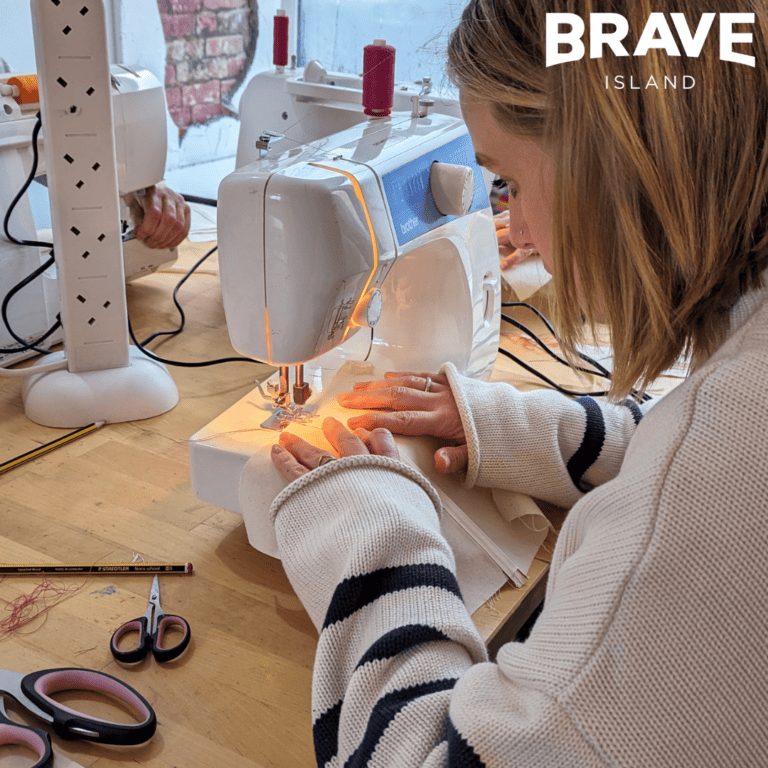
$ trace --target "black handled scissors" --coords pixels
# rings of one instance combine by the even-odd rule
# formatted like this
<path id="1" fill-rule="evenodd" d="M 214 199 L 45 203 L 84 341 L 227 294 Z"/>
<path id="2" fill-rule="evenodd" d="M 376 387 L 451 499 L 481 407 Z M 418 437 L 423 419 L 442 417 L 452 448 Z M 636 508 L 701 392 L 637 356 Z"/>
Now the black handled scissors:
<path id="1" fill-rule="evenodd" d="M 118 628 L 112 636 L 110 646 L 113 656 L 118 660 L 125 663 L 134 663 L 144 659 L 150 650 L 158 662 L 169 661 L 178 657 L 187 647 L 191 638 L 191 630 L 186 620 L 179 616 L 165 614 L 161 609 L 158 577 L 154 576 L 148 608 L 143 616 L 125 623 Z M 178 643 L 169 647 L 163 647 L 163 637 L 167 629 L 172 626 L 180 627 L 183 634 Z M 118 643 L 122 637 L 134 632 L 138 633 L 138 645 L 127 650 L 120 650 Z"/>
<path id="2" fill-rule="evenodd" d="M 61 738 L 86 740 L 108 744 L 133 745 L 144 743 L 152 737 L 156 729 L 156 715 L 148 702 L 135 690 L 115 677 L 99 671 L 76 668 L 46 669 L 25 675 L 7 670 L 0 670 L 0 746 L 14 744 L 29 747 L 40 759 L 30 768 L 52 768 L 53 755 L 49 733 L 44 730 L 20 724 L 7 717 L 3 703 L 4 694 L 10 695 L 21 706 L 49 725 Z M 57 703 L 50 695 L 62 691 L 87 691 L 103 694 L 105 698 L 116 698 L 128 707 L 140 721 L 136 724 L 123 724 L 94 717 Z"/>

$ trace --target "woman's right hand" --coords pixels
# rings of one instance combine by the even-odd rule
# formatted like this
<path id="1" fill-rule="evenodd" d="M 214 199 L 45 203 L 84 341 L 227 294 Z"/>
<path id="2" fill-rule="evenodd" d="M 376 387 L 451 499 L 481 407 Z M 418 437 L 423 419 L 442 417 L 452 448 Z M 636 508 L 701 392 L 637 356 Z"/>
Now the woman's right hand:
<path id="1" fill-rule="evenodd" d="M 435 454 L 435 467 L 439 473 L 449 473 L 461 470 L 467 466 L 468 456 L 466 440 L 460 414 L 446 375 L 404 372 L 387 372 L 384 381 L 359 382 L 354 385 L 354 391 L 337 396 L 339 404 L 348 408 L 362 410 L 374 409 L 374 412 L 350 418 L 347 423 L 350 429 L 362 428 L 369 431 L 382 427 L 396 434 L 414 436 L 427 435 L 444 439 L 452 443 L 439 449 Z"/>

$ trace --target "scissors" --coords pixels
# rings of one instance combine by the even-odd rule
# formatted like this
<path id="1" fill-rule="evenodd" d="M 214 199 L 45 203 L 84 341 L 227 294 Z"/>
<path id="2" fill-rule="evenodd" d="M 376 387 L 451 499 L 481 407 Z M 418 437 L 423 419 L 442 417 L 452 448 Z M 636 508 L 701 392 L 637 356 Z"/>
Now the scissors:
<path id="1" fill-rule="evenodd" d="M 4 695 L 8 694 L 21 706 L 52 727 L 59 736 L 65 739 L 79 739 L 109 744 L 132 745 L 140 744 L 150 739 L 156 731 L 156 715 L 148 702 L 134 689 L 115 677 L 99 671 L 76 668 L 45 669 L 27 675 L 0 669 L 0 745 L 21 745 L 30 748 L 39 758 L 31 768 L 52 768 L 53 755 L 50 737 L 46 730 L 20 724 L 8 718 L 4 705 Z M 50 695 L 63 691 L 86 691 L 99 693 L 109 698 L 117 698 L 142 721 L 136 724 L 123 724 L 90 716 L 56 702 Z"/>
<path id="2" fill-rule="evenodd" d="M 157 662 L 165 662 L 177 658 L 187 647 L 191 638 L 191 630 L 186 620 L 179 616 L 164 614 L 159 601 L 160 594 L 158 577 L 154 576 L 147 612 L 143 616 L 122 624 L 112 635 L 110 646 L 112 654 L 117 660 L 126 663 L 134 663 L 146 658 L 150 648 Z M 162 644 L 165 631 L 170 626 L 180 626 L 183 633 L 179 642 L 165 649 Z M 127 650 L 119 650 L 118 643 L 120 639 L 132 632 L 138 632 L 138 645 Z"/>

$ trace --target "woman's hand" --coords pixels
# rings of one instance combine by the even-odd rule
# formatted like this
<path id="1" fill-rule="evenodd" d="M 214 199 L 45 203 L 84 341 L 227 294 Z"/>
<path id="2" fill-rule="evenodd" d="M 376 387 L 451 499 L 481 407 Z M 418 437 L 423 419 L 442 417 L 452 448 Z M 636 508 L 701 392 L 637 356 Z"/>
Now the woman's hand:
<path id="1" fill-rule="evenodd" d="M 355 429 L 353 434 L 334 418 L 328 416 L 322 424 L 323 433 L 340 457 L 371 454 L 387 456 L 396 459 L 400 457 L 391 432 L 385 429 L 374 429 L 370 431 L 361 428 Z M 284 432 L 280 435 L 279 444 L 272 447 L 272 461 L 286 481 L 291 482 L 315 468 L 337 457 L 321 449 L 290 433 Z"/>
<path id="2" fill-rule="evenodd" d="M 457 472 L 467 466 L 467 445 L 460 414 L 445 374 L 435 374 L 401 372 L 385 374 L 385 381 L 355 383 L 353 392 L 339 395 L 337 399 L 340 405 L 353 409 L 382 409 L 377 413 L 372 413 L 350 418 L 348 424 L 351 429 L 361 428 L 368 430 L 384 428 L 396 434 L 414 436 L 427 435 L 445 439 L 454 444 L 439 449 L 435 455 L 435 467 L 439 473 Z"/>

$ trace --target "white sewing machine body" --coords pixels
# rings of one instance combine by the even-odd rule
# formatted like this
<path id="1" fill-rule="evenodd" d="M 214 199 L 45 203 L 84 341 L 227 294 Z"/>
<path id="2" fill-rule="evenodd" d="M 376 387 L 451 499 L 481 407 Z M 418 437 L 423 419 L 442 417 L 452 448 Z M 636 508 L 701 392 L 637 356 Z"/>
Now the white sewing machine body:
<path id="1" fill-rule="evenodd" d="M 337 392 L 327 385 L 347 361 L 365 364 L 369 378 L 389 370 L 434 371 L 449 360 L 470 377 L 489 378 L 497 356 L 500 315 L 500 281 L 497 245 L 487 187 L 463 122 L 457 117 L 434 113 L 419 117 L 399 112 L 383 119 L 365 120 L 305 145 L 285 137 L 272 141 L 264 156 L 240 167 L 220 185 L 218 220 L 221 280 L 225 312 L 233 347 L 243 354 L 281 366 L 303 364 L 312 393 L 304 412 L 323 412 Z M 239 513 L 238 482 L 245 463 L 255 454 L 261 454 L 264 466 L 263 502 L 266 508 L 284 485 L 268 455 L 277 433 L 259 427 L 275 409 L 256 389 L 199 432 L 190 441 L 192 485 L 199 498 Z M 443 170 L 457 167 L 470 174 L 471 188 L 463 213 L 442 214 L 432 194 Z M 251 544 L 274 555 L 263 541 L 255 541 L 250 529 Z M 457 202 L 461 185 L 453 185 Z"/>
<path id="2" fill-rule="evenodd" d="M 490 259 L 484 265 L 472 250 L 483 252 L 483 235 L 493 234 L 483 177 L 474 160 L 470 140 L 462 121 L 441 114 L 415 119 L 400 113 L 356 126 L 309 145 L 298 147 L 285 140 L 276 142 L 264 158 L 232 173 L 220 185 L 219 241 L 223 298 L 232 345 L 241 353 L 277 366 L 314 362 L 367 327 L 376 326 L 371 360 L 393 366 L 419 362 L 427 370 L 449 360 L 478 377 L 489 372 L 495 359 L 497 339 L 485 339 L 498 324 L 498 271 Z M 429 191 L 436 169 L 433 163 L 472 167 L 475 186 L 466 216 L 442 215 Z M 383 311 L 371 306 L 378 303 L 377 289 L 382 293 Z"/>
<path id="3" fill-rule="evenodd" d="M 136 70 L 113 64 L 110 69 L 112 84 L 112 102 L 119 191 L 123 195 L 148 187 L 164 178 L 167 149 L 164 88 L 148 70 Z M 13 97 L 2 93 L 9 79 L 19 75 L 8 73 L 0 76 L 0 219 L 4 216 L 12 200 L 25 181 L 32 165 L 32 135 L 40 103 L 19 105 Z M 9 303 L 9 320 L 15 333 L 28 340 L 36 339 L 54 324 L 59 308 L 59 296 L 55 267 L 51 267 L 43 276 L 26 287 L 21 295 Z M 35 247 L 20 245 L 7 241 L 0 226 L 0 296 L 41 265 L 49 254 Z M 152 249 L 130 236 L 123 242 L 123 256 L 126 279 L 131 280 L 154 271 L 176 260 L 176 249 Z M 25 194 L 18 202 L 9 223 L 10 234 L 25 240 L 50 240 L 50 231 L 37 231 L 29 200 Z M 28 352 L 0 353 L 0 366 L 8 365 L 36 353 Z M 44 148 L 45 136 L 41 130 L 38 140 L 38 177 L 46 173 Z M 0 321 L 0 348 L 14 347 L 16 343 Z M 60 329 L 41 345 L 47 347 L 62 340 Z M 129 211 L 123 210 L 123 220 L 130 220 Z"/>
<path id="4" fill-rule="evenodd" d="M 266 131 L 282 136 L 298 145 L 311 143 L 368 120 L 362 108 L 362 77 L 346 73 L 328 72 L 319 61 L 313 60 L 302 70 L 280 69 L 262 72 L 251 78 L 240 100 L 239 113 L 241 122 L 236 162 L 237 169 L 260 158 L 257 143 L 260 135 Z M 395 84 L 393 96 L 393 112 L 411 111 L 414 99 L 429 99 L 432 112 L 462 118 L 457 99 L 433 94 L 430 78 L 412 83 L 406 82 Z"/>

